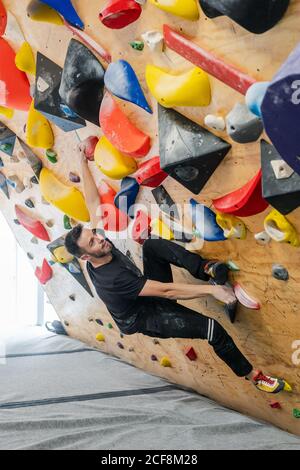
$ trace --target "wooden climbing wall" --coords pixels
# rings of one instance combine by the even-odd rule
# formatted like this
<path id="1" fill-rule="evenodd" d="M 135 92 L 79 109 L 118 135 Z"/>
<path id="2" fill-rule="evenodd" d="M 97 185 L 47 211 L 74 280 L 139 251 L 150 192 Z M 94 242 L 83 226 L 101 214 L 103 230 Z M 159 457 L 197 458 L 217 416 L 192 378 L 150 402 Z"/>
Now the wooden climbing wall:
<path id="1" fill-rule="evenodd" d="M 55 277 L 45 286 L 48 295 L 62 321 L 68 323 L 67 330 L 70 335 L 153 374 L 164 377 L 168 380 L 191 388 L 229 407 L 251 416 L 268 421 L 300 436 L 300 424 L 292 415 L 293 408 L 300 408 L 300 366 L 293 362 L 293 343 L 300 339 L 300 249 L 273 242 L 263 247 L 257 244 L 253 235 L 263 230 L 263 221 L 267 212 L 244 220 L 248 229 L 247 241 L 232 240 L 220 243 L 206 243 L 202 252 L 203 256 L 235 261 L 242 270 L 233 276 L 255 297 L 261 301 L 261 311 L 253 311 L 240 307 L 236 323 L 231 326 L 222 309 L 213 299 L 200 299 L 185 304 L 220 321 L 237 342 L 241 349 L 255 366 L 271 374 L 284 377 L 294 388 L 294 394 L 282 393 L 278 398 L 282 406 L 281 410 L 270 409 L 270 396 L 257 391 L 250 384 L 239 379 L 217 358 L 206 342 L 183 340 L 161 340 L 155 345 L 151 339 L 139 334 L 121 338 L 115 326 L 111 330 L 105 325 L 112 321 L 103 304 L 83 291 L 66 271 L 56 264 L 53 268 Z M 151 97 L 147 90 L 144 76 L 145 66 L 149 62 L 179 70 L 189 69 L 192 65 L 168 49 L 163 56 L 153 56 L 147 48 L 142 52 L 134 51 L 127 43 L 140 37 L 141 33 L 152 29 L 160 30 L 165 22 L 187 34 L 196 42 L 234 64 L 258 80 L 270 80 L 300 39 L 299 21 L 300 15 L 300 0 L 293 0 L 283 21 L 272 30 L 262 35 L 250 34 L 225 17 L 209 20 L 202 13 L 199 22 L 185 21 L 163 12 L 148 4 L 138 22 L 123 30 L 115 31 L 106 28 L 98 21 L 98 13 L 107 0 L 72 0 L 85 24 L 87 32 L 111 52 L 113 60 L 122 58 L 128 60 L 134 68 L 149 101 Z M 243 185 L 256 173 L 260 165 L 260 143 L 241 145 L 232 142 L 232 150 L 196 200 L 210 206 L 213 198 L 223 195 Z M 27 1 L 4 0 L 5 7 L 16 16 L 27 40 L 35 51 L 40 51 L 62 67 L 71 34 L 65 27 L 33 22 L 26 17 Z M 33 267 L 40 266 L 44 257 L 48 255 L 45 242 L 32 245 L 30 235 L 14 223 L 14 204 L 18 202 L 23 205 L 26 198 L 31 197 L 36 203 L 35 213 L 43 222 L 53 218 L 55 225 L 49 231 L 53 240 L 64 233 L 62 214 L 50 206 L 42 204 L 38 188 L 35 186 L 18 195 L 14 193 L 9 202 L 1 193 L 0 198 L 1 208 L 17 239 L 26 252 L 34 255 Z M 79 172 L 79 165 L 74 152 L 79 140 L 93 134 L 102 135 L 99 128 L 89 125 L 86 129 L 66 134 L 53 126 L 58 162 L 54 168 L 37 148 L 36 153 L 43 157 L 44 165 L 52 168 L 59 177 L 67 183 L 70 171 Z M 243 102 L 243 97 L 212 77 L 212 104 L 206 108 L 184 108 L 179 111 L 203 126 L 204 115 L 217 112 L 226 115 L 237 102 Z M 149 156 L 158 155 L 157 123 L 156 111 L 152 117 L 130 103 L 120 102 L 133 121 L 152 137 L 153 145 Z M 169 177 L 163 184 L 177 203 L 187 202 L 192 195 Z M 12 163 L 6 155 L 1 155 L 5 165 L 4 173 L 13 172 L 22 178 L 27 173 L 32 176 L 26 163 Z M 12 120 L 1 119 L 23 139 L 26 113 L 17 112 Z M 270 275 L 273 262 L 282 264 L 289 269 L 290 280 L 285 283 L 277 281 Z M 136 262 L 140 265 L 141 248 L 133 242 L 124 240 L 117 244 L 123 251 L 130 250 Z M 172 364 L 172 368 L 162 368 L 158 362 L 151 361 L 152 353 L 159 357 L 168 356 Z M 193 346 L 199 356 L 196 362 L 190 362 L 184 355 L 185 346 Z M 300 232 L 300 208 L 287 217 Z M 149 189 L 143 188 L 137 202 L 154 202 Z M 176 270 L 176 280 L 183 282 L 198 282 L 185 273 Z M 100 331 L 105 335 L 106 341 L 100 344 L 95 338 Z M 99 183 L 101 176 L 96 168 L 94 174 Z M 99 326 L 94 319 L 101 319 L 105 326 Z M 70 294 L 76 294 L 75 302 L 69 299 Z M 226 133 L 218 134 L 230 142 Z M 20 43 L 10 42 L 16 50 Z M 118 342 L 123 343 L 124 349 L 119 349 Z M 157 109 L 152 99 L 153 110 Z"/>

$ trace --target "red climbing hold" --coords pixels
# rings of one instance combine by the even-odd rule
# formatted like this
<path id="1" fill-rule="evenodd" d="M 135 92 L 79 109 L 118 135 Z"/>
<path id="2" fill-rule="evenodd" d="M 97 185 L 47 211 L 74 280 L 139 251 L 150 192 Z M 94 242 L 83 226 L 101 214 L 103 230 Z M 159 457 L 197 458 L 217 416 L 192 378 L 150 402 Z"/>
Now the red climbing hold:
<path id="1" fill-rule="evenodd" d="M 213 203 L 216 210 L 222 213 L 226 213 L 242 217 L 249 217 L 263 212 L 269 205 L 267 201 L 262 198 L 262 171 L 260 170 L 251 181 L 241 188 L 220 198 L 213 200 Z"/>
<path id="2" fill-rule="evenodd" d="M 151 142 L 149 137 L 141 131 L 132 123 L 118 106 L 116 102 L 110 93 L 106 93 L 103 99 L 99 116 L 100 126 L 107 139 L 121 152 L 136 157 L 143 157 L 147 155 L 150 149 Z"/>
<path id="3" fill-rule="evenodd" d="M 94 161 L 94 157 L 95 149 L 98 143 L 99 139 L 97 136 L 90 136 L 80 143 L 79 147 L 83 152 L 87 160 L 92 161 Z"/>
<path id="4" fill-rule="evenodd" d="M 0 0 L 0 36 L 2 37 L 4 34 L 6 30 L 7 22 L 7 13 L 2 1 L 3 0 Z"/>
<path id="5" fill-rule="evenodd" d="M 216 78 L 237 91 L 245 95 L 250 86 L 254 84 L 257 81 L 236 68 L 232 65 L 226 63 L 221 59 L 201 47 L 186 37 L 177 32 L 165 24 L 164 27 L 164 38 L 167 46 L 189 61 Z"/>
<path id="6" fill-rule="evenodd" d="M 136 21 L 140 16 L 142 12 L 141 6 L 134 0 L 109 0 L 105 7 L 102 10 L 99 15 L 100 21 L 107 27 L 113 29 L 121 29 Z"/>
<path id="7" fill-rule="evenodd" d="M 41 269 L 40 267 L 37 267 L 35 271 L 35 275 L 38 279 L 42 285 L 44 285 L 52 278 L 53 274 L 52 268 L 51 267 L 48 263 L 46 259 L 44 259 Z"/>
<path id="8" fill-rule="evenodd" d="M 18 69 L 15 64 L 15 59 L 16 55 L 14 51 L 4 38 L 0 38 L 0 105 L 6 107 L 23 111 L 27 111 L 29 110 L 32 99 L 30 95 L 30 86 L 26 74 Z"/>
<path id="9" fill-rule="evenodd" d="M 38 238 L 45 241 L 50 241 L 49 235 L 48 234 L 45 228 L 40 221 L 37 220 L 28 215 L 23 210 L 20 206 L 16 205 L 15 206 L 15 210 L 16 216 L 21 225 L 33 235 Z"/>
<path id="10" fill-rule="evenodd" d="M 186 347 L 185 354 L 191 361 L 195 361 L 197 359 L 197 355 L 193 347 L 188 347 L 187 349 Z"/>
<path id="11" fill-rule="evenodd" d="M 270 404 L 270 407 L 273 409 L 280 409 L 282 408 L 280 403 L 276 401 L 272 401 Z"/>
<path id="12" fill-rule="evenodd" d="M 103 181 L 98 189 L 100 198 L 102 215 L 101 217 L 103 225 L 103 230 L 108 231 L 117 232 L 125 230 L 128 226 L 129 220 L 127 215 L 119 210 L 114 204 L 114 200 L 117 193 L 108 183 Z"/>
<path id="13" fill-rule="evenodd" d="M 141 185 L 150 187 L 155 188 L 161 185 L 161 184 L 166 178 L 169 175 L 161 169 L 160 164 L 160 157 L 156 156 L 145 162 L 140 165 L 138 170 L 134 176 L 137 182 Z"/>
<path id="14" fill-rule="evenodd" d="M 151 231 L 151 218 L 146 214 L 142 211 L 141 210 L 137 211 L 135 220 L 132 229 L 132 239 L 138 243 L 142 245 L 145 241 L 145 240 L 149 238 Z"/>

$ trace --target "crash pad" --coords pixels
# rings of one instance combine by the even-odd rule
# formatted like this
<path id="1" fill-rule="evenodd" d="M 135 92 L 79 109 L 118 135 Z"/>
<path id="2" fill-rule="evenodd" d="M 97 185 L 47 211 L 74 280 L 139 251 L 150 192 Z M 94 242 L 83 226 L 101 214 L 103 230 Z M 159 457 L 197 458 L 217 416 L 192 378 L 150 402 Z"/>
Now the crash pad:
<path id="1" fill-rule="evenodd" d="M 107 69 L 104 78 L 106 88 L 114 95 L 126 101 L 132 102 L 152 115 L 152 111 L 147 101 L 135 72 L 130 64 L 124 60 L 119 60 L 110 64 Z"/>
<path id="2" fill-rule="evenodd" d="M 144 241 L 149 238 L 151 231 L 151 218 L 144 211 L 140 210 L 138 210 L 135 216 L 134 222 L 132 226 L 131 235 L 132 239 L 143 246 Z"/>
<path id="3" fill-rule="evenodd" d="M 153 4 L 158 8 L 162 10 L 185 19 L 195 21 L 199 19 L 199 12 L 198 5 L 196 0 L 149 0 L 149 3 Z"/>
<path id="4" fill-rule="evenodd" d="M 190 199 L 190 211 L 194 228 L 194 232 L 196 236 L 206 241 L 211 242 L 215 242 L 227 240 L 223 231 L 218 224 L 216 220 L 216 215 L 211 209 L 204 205 L 199 203 L 195 199 Z"/>
<path id="5" fill-rule="evenodd" d="M 160 104 L 165 107 L 190 106 L 208 106 L 211 101 L 211 89 L 208 76 L 204 71 L 197 67 L 183 73 L 173 72 L 169 70 L 166 70 L 151 64 L 148 64 L 146 68 L 146 72 L 145 76 L 148 87 L 151 93 Z"/>
<path id="6" fill-rule="evenodd" d="M 137 20 L 140 16 L 142 12 L 141 6 L 134 0 L 109 0 L 104 7 L 100 12 L 99 17 L 101 22 L 107 27 L 113 29 L 121 29 L 129 25 Z"/>
<path id="7" fill-rule="evenodd" d="M 232 214 L 241 217 L 249 217 L 263 212 L 269 205 L 267 201 L 262 198 L 262 173 L 261 168 L 256 175 L 250 181 L 240 188 L 222 197 L 213 200 L 214 207 L 218 212 Z"/>
<path id="8" fill-rule="evenodd" d="M 9 200 L 10 198 L 7 182 L 5 175 L 0 171 L 0 188 L 1 190 L 5 195 Z"/>
<path id="9" fill-rule="evenodd" d="M 285 216 L 280 213 L 274 208 L 267 216 L 264 222 L 265 230 L 270 237 L 274 240 L 281 243 L 285 242 L 295 247 L 300 247 L 300 239 L 297 232 L 295 228 L 288 220 Z"/>
<path id="10" fill-rule="evenodd" d="M 274 27 L 282 18 L 286 12 L 290 2 L 290 0 L 199 0 L 202 9 L 208 18 L 214 18 L 225 15 L 247 30 L 253 33 L 258 34 L 264 33 Z"/>
<path id="11" fill-rule="evenodd" d="M 34 105 L 34 101 L 32 101 L 28 116 L 26 128 L 26 140 L 27 144 L 33 147 L 37 147 L 47 149 L 51 148 L 54 144 L 54 137 L 52 129 L 50 124 L 48 120 L 39 112 L 35 110 Z"/>
<path id="12" fill-rule="evenodd" d="M 116 102 L 110 93 L 105 93 L 101 106 L 99 118 L 101 129 L 110 142 L 121 152 L 138 158 L 146 156 L 149 152 L 151 143 L 150 137 L 145 134 L 136 127 L 129 119 L 117 104 Z"/>
<path id="13" fill-rule="evenodd" d="M 245 240 L 247 235 L 247 230 L 245 225 L 243 221 L 229 214 L 222 214 L 218 213 L 216 219 L 218 225 L 223 229 L 224 235 L 227 239 L 238 239 Z"/>
<path id="14" fill-rule="evenodd" d="M 45 4 L 44 4 L 39 0 L 31 0 L 27 7 L 27 14 L 30 19 L 34 21 L 50 23 L 51 24 L 62 25 L 65 23 L 61 17 L 57 12 L 57 11 Z"/>
<path id="15" fill-rule="evenodd" d="M 15 60 L 16 67 L 20 70 L 29 74 L 34 75 L 35 75 L 36 71 L 36 67 L 34 55 L 31 47 L 29 43 L 25 41 L 21 46 L 16 55 Z"/>
<path id="16" fill-rule="evenodd" d="M 99 111 L 103 96 L 104 82 L 104 69 L 99 61 L 93 53 L 82 43 L 72 38 L 69 44 L 61 80 L 61 84 L 59 90 L 60 97 L 75 113 L 84 119 L 93 123 L 99 126 Z"/>
<path id="17" fill-rule="evenodd" d="M 71 1 L 72 0 L 39 0 L 43 3 L 49 6 L 55 10 L 68 22 L 74 26 L 80 29 L 84 29 L 84 24 L 78 15 Z"/>
<path id="18" fill-rule="evenodd" d="M 200 192 L 231 149 L 231 145 L 222 139 L 216 136 L 208 130 L 185 117 L 173 109 L 167 109 L 159 105 L 158 107 L 159 131 L 160 155 L 161 168 L 173 178 L 196 195 Z"/>
<path id="19" fill-rule="evenodd" d="M 38 181 L 39 180 L 41 169 L 42 171 L 43 164 L 41 160 L 32 150 L 22 139 L 18 138 L 18 140 L 24 154 L 25 158 L 30 166 L 36 177 Z"/>
<path id="20" fill-rule="evenodd" d="M 53 276 L 53 271 L 51 267 L 48 263 L 46 259 L 44 259 L 42 265 L 42 267 L 37 267 L 35 271 L 35 275 L 42 285 L 48 284 L 46 283 L 49 282 Z"/>
<path id="21" fill-rule="evenodd" d="M 0 83 L 2 84 L 0 92 L 0 105 L 10 108 L 28 112 L 31 103 L 30 86 L 26 74 L 18 69 L 15 64 L 15 59 L 16 55 L 14 51 L 5 39 L 0 38 Z"/>
<path id="22" fill-rule="evenodd" d="M 114 201 L 117 194 L 115 190 L 111 186 L 108 182 L 102 181 L 102 182 L 98 189 L 100 198 L 101 206 L 101 218 L 104 230 L 106 231 L 119 232 L 124 230 L 128 227 L 129 221 L 127 214 L 121 211 L 115 206 Z"/>
<path id="23" fill-rule="evenodd" d="M 62 101 L 62 100 L 59 94 L 59 89 L 62 76 L 62 68 L 45 56 L 39 52 L 37 54 L 36 79 L 35 86 L 34 105 L 35 109 L 45 116 L 48 120 L 52 122 L 65 132 L 69 132 L 86 126 L 85 120 L 75 114 Z"/>
<path id="24" fill-rule="evenodd" d="M 168 175 L 166 172 L 161 169 L 160 160 L 159 156 L 156 156 L 142 163 L 139 167 L 137 171 L 134 176 L 139 185 L 141 185 L 154 188 L 160 185 L 165 180 Z"/>
<path id="25" fill-rule="evenodd" d="M 45 241 L 50 241 L 50 239 L 46 229 L 40 221 L 35 219 L 30 215 L 29 215 L 25 212 L 21 206 L 17 205 L 15 205 L 15 209 L 16 217 L 20 224 L 28 231 L 37 238 L 38 238 Z"/>
<path id="26" fill-rule="evenodd" d="M 240 93 L 244 95 L 247 91 L 256 81 L 255 79 L 249 76 L 234 66 L 225 62 L 219 57 L 204 49 L 185 36 L 179 33 L 166 24 L 163 28 L 165 42 L 167 46 L 192 63 Z"/>
<path id="27" fill-rule="evenodd" d="M 6 29 L 7 23 L 7 14 L 5 6 L 3 4 L 2 0 L 0 0 L 0 36 L 1 38 L 4 34 Z"/>
<path id="28" fill-rule="evenodd" d="M 129 215 L 129 217 L 134 217 L 133 208 L 131 207 L 135 204 L 137 196 L 139 192 L 140 186 L 134 178 L 129 177 L 125 177 L 121 183 L 121 187 L 119 191 L 116 195 L 114 199 L 114 203 L 117 208 L 123 212 Z"/>
<path id="29" fill-rule="evenodd" d="M 137 168 L 137 164 L 133 157 L 123 154 L 116 149 L 104 135 L 99 140 L 97 145 L 95 149 L 94 159 L 100 171 L 105 175 L 113 179 L 121 179 L 135 172 Z"/>
<path id="30" fill-rule="evenodd" d="M 10 129 L 2 122 L 0 120 L 0 150 L 6 154 L 11 157 L 13 154 L 15 146 L 16 138 L 16 134 Z"/>
<path id="31" fill-rule="evenodd" d="M 48 203 L 52 204 L 65 214 L 72 218 L 79 221 L 86 222 L 90 221 L 89 213 L 82 193 L 78 189 L 66 185 L 57 179 L 55 175 L 47 168 L 43 168 L 40 174 L 40 186 L 41 194 Z"/>

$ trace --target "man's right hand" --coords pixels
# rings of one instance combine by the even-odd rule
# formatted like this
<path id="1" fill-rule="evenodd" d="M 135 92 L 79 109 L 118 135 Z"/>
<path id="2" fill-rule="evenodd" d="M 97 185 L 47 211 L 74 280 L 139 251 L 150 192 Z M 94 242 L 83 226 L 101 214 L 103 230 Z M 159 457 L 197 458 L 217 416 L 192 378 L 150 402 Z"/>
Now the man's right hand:
<path id="1" fill-rule="evenodd" d="M 211 295 L 217 300 L 225 304 L 230 304 L 236 302 L 237 299 L 233 290 L 231 287 L 215 285 L 216 286 L 212 286 L 211 291 Z"/>

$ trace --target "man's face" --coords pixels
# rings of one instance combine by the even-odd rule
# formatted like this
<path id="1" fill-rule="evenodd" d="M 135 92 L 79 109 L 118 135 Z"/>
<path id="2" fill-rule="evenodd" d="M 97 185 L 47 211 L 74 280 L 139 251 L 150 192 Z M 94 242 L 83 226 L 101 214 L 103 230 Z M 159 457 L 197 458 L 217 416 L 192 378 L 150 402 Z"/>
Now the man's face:
<path id="1" fill-rule="evenodd" d="M 80 237 L 78 241 L 78 245 L 84 253 L 82 256 L 83 259 L 94 258 L 101 258 L 109 254 L 112 250 L 112 246 L 109 242 L 105 240 L 105 238 L 94 229 L 94 230 L 87 229 L 83 229 Z"/>

